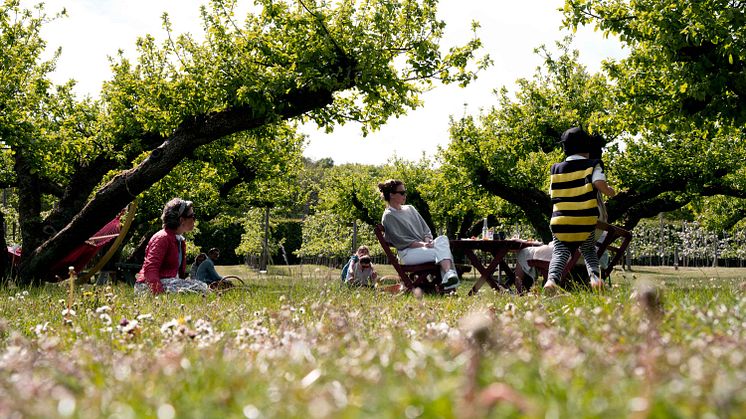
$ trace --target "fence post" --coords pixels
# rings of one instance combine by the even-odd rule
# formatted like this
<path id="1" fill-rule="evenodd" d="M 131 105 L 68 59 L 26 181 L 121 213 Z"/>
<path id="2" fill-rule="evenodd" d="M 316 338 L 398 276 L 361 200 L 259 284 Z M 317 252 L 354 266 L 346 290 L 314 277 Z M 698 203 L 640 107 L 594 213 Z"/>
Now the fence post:
<path id="1" fill-rule="evenodd" d="M 629 246 L 626 251 L 625 254 L 624 260 L 626 264 L 626 269 L 624 270 L 631 271 L 632 271 L 631 267 L 632 255 L 632 246 Z"/>
<path id="2" fill-rule="evenodd" d="M 268 205 L 265 209 L 264 224 L 264 233 L 263 242 L 262 257 L 260 263 L 260 271 L 267 271 L 268 259 L 269 254 L 268 243 L 268 231 L 269 213 L 270 209 Z"/>
<path id="3" fill-rule="evenodd" d="M 357 220 L 356 218 L 353 222 L 353 226 L 352 245 L 352 252 L 350 253 L 356 253 L 358 247 L 357 243 L 358 227 Z"/>

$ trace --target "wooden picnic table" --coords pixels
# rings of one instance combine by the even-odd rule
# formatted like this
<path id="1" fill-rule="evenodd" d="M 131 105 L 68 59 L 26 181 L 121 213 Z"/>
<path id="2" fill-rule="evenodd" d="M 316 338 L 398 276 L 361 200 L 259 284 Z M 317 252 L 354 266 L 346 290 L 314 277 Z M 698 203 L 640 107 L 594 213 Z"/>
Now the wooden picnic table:
<path id="1" fill-rule="evenodd" d="M 515 282 L 515 274 L 508 264 L 502 259 L 510 252 L 516 252 L 527 247 L 540 246 L 544 243 L 517 239 L 495 240 L 458 239 L 450 241 L 451 250 L 460 250 L 464 252 L 473 267 L 479 271 L 480 277 L 469 292 L 469 296 L 477 293 L 483 284 L 487 282 L 493 289 L 498 290 L 504 289 L 495 279 L 493 275 L 499 267 L 506 275 L 509 281 Z M 480 260 L 475 253 L 477 250 L 492 254 L 493 258 L 486 266 Z"/>

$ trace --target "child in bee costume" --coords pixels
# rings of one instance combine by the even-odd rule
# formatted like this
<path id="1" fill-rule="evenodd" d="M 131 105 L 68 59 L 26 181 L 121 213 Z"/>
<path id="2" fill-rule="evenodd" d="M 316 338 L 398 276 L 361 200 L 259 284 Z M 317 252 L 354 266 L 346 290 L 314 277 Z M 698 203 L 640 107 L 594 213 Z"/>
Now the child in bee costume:
<path id="1" fill-rule="evenodd" d="M 608 185 L 602 167 L 601 160 L 588 158 L 592 148 L 592 139 L 582 128 L 572 127 L 562 134 L 561 141 L 566 157 L 564 161 L 554 164 L 551 168 L 551 178 L 550 195 L 553 207 L 550 225 L 553 236 L 554 249 L 549 267 L 549 276 L 544 286 L 545 292 L 550 293 L 556 291 L 565 267 L 573 252 L 580 247 L 589 274 L 591 287 L 595 289 L 603 289 L 603 282 L 600 278 L 599 263 L 595 247 L 595 228 L 599 215 L 599 206 L 597 198 L 597 191 L 611 198 L 617 193 Z"/>

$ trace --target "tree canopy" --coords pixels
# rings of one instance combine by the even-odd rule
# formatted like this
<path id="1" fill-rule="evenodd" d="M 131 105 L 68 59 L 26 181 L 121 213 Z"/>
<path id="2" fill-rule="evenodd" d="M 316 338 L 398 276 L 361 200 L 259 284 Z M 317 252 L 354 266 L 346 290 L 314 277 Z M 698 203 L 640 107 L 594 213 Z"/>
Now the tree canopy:
<path id="1" fill-rule="evenodd" d="M 47 77 L 54 63 L 39 60 L 45 44 L 38 31 L 47 18 L 40 5 L 36 16 L 22 8 L 17 0 L 4 0 L 2 11 L 2 56 L 19 58 L 3 60 L 3 78 L 2 109 L 8 109 L 0 133 L 15 167 L 15 177 L 8 183 L 18 188 L 24 252 L 21 267 L 23 281 L 39 280 L 45 266 L 60 256 L 70 244 L 82 242 L 134 198 L 148 189 L 201 147 L 217 141 L 245 131 L 267 129 L 287 121 L 311 120 L 328 129 L 350 120 L 361 121 L 367 129 L 374 129 L 390 118 L 420 105 L 419 94 L 435 82 L 468 84 L 479 69 L 489 64 L 489 58 L 476 55 L 482 44 L 476 36 L 466 44 L 444 50 L 440 45 L 445 24 L 437 18 L 435 0 L 377 0 L 365 2 L 283 1 L 257 0 L 257 10 L 240 19 L 234 15 L 235 0 L 214 0 L 202 10 L 204 41 L 189 34 L 171 34 L 168 16 L 163 16 L 168 39 L 159 46 L 151 35 L 138 39 L 138 59 L 130 60 L 121 55 L 112 61 L 113 78 L 105 84 L 98 101 L 76 99 L 67 85 L 53 89 Z M 46 225 L 60 226 L 50 238 L 42 232 Z"/>
<path id="2" fill-rule="evenodd" d="M 476 117 L 468 116 L 452 123 L 452 143 L 443 153 L 443 169 L 460 183 L 472 182 L 484 191 L 518 206 L 546 242 L 551 238 L 548 226 L 551 207 L 548 192 L 548 173 L 550 165 L 565 158 L 557 142 L 562 131 L 572 126 L 581 126 L 598 136 L 597 140 L 608 144 L 604 158 L 606 172 L 612 184 L 623 192 L 608 201 L 610 221 L 621 221 L 630 230 L 640 219 L 682 207 L 697 197 L 715 195 L 742 196 L 743 162 L 746 152 L 741 133 L 735 129 L 713 123 L 679 122 L 680 129 L 662 131 L 658 122 L 649 127 L 641 123 L 633 113 L 626 113 L 628 103 L 617 92 L 618 86 L 608 80 L 605 73 L 591 74 L 578 63 L 578 53 L 570 51 L 570 40 L 558 43 L 560 54 L 556 57 L 543 47 L 537 51 L 544 56 L 544 66 L 538 69 L 533 79 L 521 79 L 514 98 L 504 89 L 499 92 L 498 105 Z"/>
<path id="3" fill-rule="evenodd" d="M 651 121 L 665 125 L 663 131 L 679 121 L 692 120 L 700 125 L 716 122 L 742 128 L 746 122 L 746 109 L 742 106 L 746 96 L 746 6 L 742 1 L 726 0 L 689 0 L 677 1 L 663 0 L 641 1 L 609 0 L 596 1 L 584 0 L 567 0 L 564 7 L 565 25 L 573 29 L 583 25 L 592 25 L 606 34 L 617 36 L 629 51 L 629 56 L 617 62 L 608 62 L 607 69 L 610 75 L 617 83 L 620 100 L 625 104 L 622 110 L 649 130 Z"/>

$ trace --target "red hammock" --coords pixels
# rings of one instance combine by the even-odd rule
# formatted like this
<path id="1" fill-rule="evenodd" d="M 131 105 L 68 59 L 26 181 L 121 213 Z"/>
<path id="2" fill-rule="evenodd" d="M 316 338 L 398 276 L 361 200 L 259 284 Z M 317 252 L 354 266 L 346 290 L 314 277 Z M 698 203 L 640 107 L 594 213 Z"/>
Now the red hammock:
<path id="1" fill-rule="evenodd" d="M 80 272 L 103 247 L 117 237 L 121 228 L 119 215 L 98 231 L 89 239 L 84 243 L 74 248 L 63 258 L 53 263 L 49 270 L 49 277 L 67 278 L 69 266 L 73 266 L 76 272 Z M 17 247 L 8 247 L 7 251 L 12 264 L 15 266 L 20 262 L 21 249 Z"/>
<path id="2" fill-rule="evenodd" d="M 75 272 L 80 272 L 103 247 L 117 237 L 120 231 L 120 217 L 118 216 L 98 231 L 88 240 L 74 249 L 62 259 L 54 263 L 50 269 L 50 275 L 65 278 L 69 275 L 69 267 L 73 265 Z"/>

